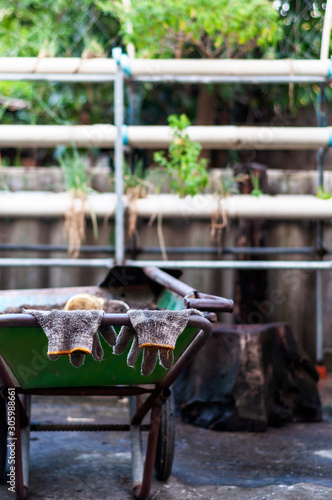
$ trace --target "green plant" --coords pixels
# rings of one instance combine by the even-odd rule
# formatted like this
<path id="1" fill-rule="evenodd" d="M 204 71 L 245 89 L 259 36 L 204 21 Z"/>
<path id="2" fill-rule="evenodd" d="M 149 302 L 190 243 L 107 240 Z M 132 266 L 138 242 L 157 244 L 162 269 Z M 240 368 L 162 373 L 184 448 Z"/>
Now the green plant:
<path id="1" fill-rule="evenodd" d="M 208 186 L 207 160 L 203 158 L 199 158 L 202 148 L 200 144 L 190 139 L 186 129 L 190 126 L 190 122 L 186 115 L 172 115 L 168 118 L 168 122 L 172 130 L 172 139 L 168 151 L 168 159 L 163 151 L 154 153 L 154 162 L 165 169 L 170 179 L 170 190 L 182 197 L 189 195 L 192 196 L 202 192 Z"/>
<path id="2" fill-rule="evenodd" d="M 65 228 L 68 240 L 68 253 L 74 257 L 79 255 L 80 248 L 85 236 L 86 221 L 85 218 L 85 208 L 87 200 L 87 195 L 92 192 L 91 183 L 93 176 L 87 173 L 85 162 L 85 157 L 78 152 L 74 147 L 70 152 L 66 151 L 58 157 L 59 163 L 63 173 L 65 186 L 71 197 L 71 203 L 66 212 L 65 217 Z M 98 227 L 96 215 L 90 206 L 90 213 L 94 237 L 98 239 Z"/>
<path id="3" fill-rule="evenodd" d="M 260 188 L 260 178 L 258 173 L 254 173 L 252 170 L 250 173 L 250 177 L 253 187 L 253 188 L 250 194 L 253 196 L 258 197 L 263 194 L 263 192 Z"/>
<path id="4" fill-rule="evenodd" d="M 318 187 L 317 192 L 317 198 L 324 200 L 327 200 L 332 198 L 332 193 L 324 190 L 322 187 Z"/>
<path id="5" fill-rule="evenodd" d="M 213 193 L 225 198 L 230 195 L 234 195 L 239 193 L 239 189 L 238 184 L 247 181 L 248 176 L 244 174 L 240 174 L 234 175 L 232 168 L 228 166 L 220 177 L 212 183 Z"/>
<path id="6" fill-rule="evenodd" d="M 146 179 L 146 174 L 144 168 L 143 161 L 137 160 L 132 169 L 129 165 L 125 160 L 123 168 L 124 176 L 124 192 L 127 193 L 133 190 L 135 190 L 140 198 L 145 197 L 147 193 L 152 186 Z"/>

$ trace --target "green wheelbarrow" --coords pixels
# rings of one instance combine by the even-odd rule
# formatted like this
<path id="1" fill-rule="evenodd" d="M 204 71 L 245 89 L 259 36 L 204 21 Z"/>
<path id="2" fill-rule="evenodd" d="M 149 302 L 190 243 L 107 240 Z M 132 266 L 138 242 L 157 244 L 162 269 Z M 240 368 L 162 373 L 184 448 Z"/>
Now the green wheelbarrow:
<path id="1" fill-rule="evenodd" d="M 0 480 L 5 481 L 11 480 L 17 499 L 26 499 L 28 491 L 29 453 L 29 431 L 45 430 L 52 431 L 91 430 L 130 431 L 132 456 L 132 478 L 134 495 L 140 499 L 146 499 L 149 495 L 155 468 L 157 480 L 166 480 L 171 474 L 174 451 L 175 422 L 170 387 L 182 371 L 192 360 L 208 339 L 212 331 L 211 323 L 216 319 L 215 312 L 232 312 L 233 301 L 201 293 L 160 269 L 151 267 L 141 268 L 120 266 L 111 269 L 104 281 L 99 286 L 5 291 L 0 292 L 0 311 L 5 311 L 10 307 L 19 307 L 25 304 L 32 304 L 36 306 L 50 306 L 62 303 L 77 293 L 95 294 L 102 291 L 108 298 L 143 305 L 153 301 L 158 308 L 172 311 L 187 308 L 194 308 L 204 312 L 203 316 L 194 315 L 190 317 L 187 327 L 178 338 L 174 352 L 174 365 L 168 371 L 158 364 L 151 375 L 143 376 L 140 371 L 140 358 L 134 369 L 127 366 L 126 357 L 129 347 L 121 356 L 114 356 L 111 346 L 103 342 L 104 359 L 97 363 L 87 356 L 84 365 L 75 369 L 64 355 L 55 362 L 47 358 L 47 338 L 34 317 L 28 314 L 0 314 L 0 376 L 1 388 L 0 407 Z M 129 424 L 90 425 L 52 424 L 34 423 L 30 421 L 31 395 L 129 396 Z M 125 314 L 105 314 L 101 325 L 113 325 L 118 331 L 121 326 L 130 325 L 129 315 Z M 6 474 L 7 454 L 11 454 L 10 442 L 15 444 L 15 469 L 10 465 L 10 472 Z M 142 453 L 141 431 L 148 431 L 145 460 Z M 150 412 L 149 424 L 142 424 L 144 418 Z"/>

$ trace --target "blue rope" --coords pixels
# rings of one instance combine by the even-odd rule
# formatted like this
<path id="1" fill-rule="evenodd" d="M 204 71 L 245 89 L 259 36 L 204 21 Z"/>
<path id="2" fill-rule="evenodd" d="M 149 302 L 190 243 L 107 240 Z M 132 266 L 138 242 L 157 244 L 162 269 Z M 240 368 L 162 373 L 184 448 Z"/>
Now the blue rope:
<path id="1" fill-rule="evenodd" d="M 127 146 L 128 145 L 129 145 L 128 127 L 127 125 L 126 125 L 122 125 L 122 129 L 121 129 L 123 145 Z"/>
<path id="2" fill-rule="evenodd" d="M 121 47 L 116 47 L 112 49 L 112 57 L 116 62 L 119 66 L 121 62 L 122 49 Z"/>
<path id="3" fill-rule="evenodd" d="M 130 62 L 129 58 L 127 54 L 122 54 L 121 56 L 120 63 L 121 67 L 126 75 L 129 76 L 131 76 Z"/>
<path id="4" fill-rule="evenodd" d="M 328 147 L 332 147 L 332 131 L 330 131 L 329 136 L 329 140 Z"/>
<path id="5" fill-rule="evenodd" d="M 330 58 L 330 64 L 328 68 L 327 77 L 327 78 L 331 78 L 332 76 L 332 55 Z"/>
<path id="6" fill-rule="evenodd" d="M 122 48 L 120 47 L 116 47 L 112 49 L 112 58 L 116 61 L 117 65 L 120 65 L 122 69 L 127 76 L 131 76 L 130 62 L 129 58 L 127 54 L 122 53 Z"/>

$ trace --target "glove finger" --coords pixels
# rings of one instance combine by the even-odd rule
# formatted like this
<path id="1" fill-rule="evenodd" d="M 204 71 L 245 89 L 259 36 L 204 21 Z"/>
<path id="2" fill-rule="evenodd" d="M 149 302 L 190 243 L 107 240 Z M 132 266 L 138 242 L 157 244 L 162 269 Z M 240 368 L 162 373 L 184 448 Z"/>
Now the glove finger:
<path id="1" fill-rule="evenodd" d="M 141 351 L 141 349 L 139 346 L 137 337 L 135 336 L 130 350 L 127 358 L 127 362 L 128 366 L 133 367 Z"/>
<path id="2" fill-rule="evenodd" d="M 57 354 L 48 354 L 48 358 L 51 360 L 55 360 L 59 358 L 59 355 Z"/>
<path id="3" fill-rule="evenodd" d="M 92 355 L 92 356 L 96 361 L 100 361 L 103 359 L 104 353 L 104 352 L 99 339 L 98 332 L 96 332 L 93 338 Z"/>
<path id="4" fill-rule="evenodd" d="M 71 354 L 70 355 L 70 360 L 71 364 L 75 367 L 79 367 L 84 363 L 85 357 L 85 353 L 84 353 L 81 351 L 76 351 Z"/>
<path id="5" fill-rule="evenodd" d="M 106 342 L 111 346 L 115 346 L 116 344 L 116 340 L 117 340 L 115 331 L 113 327 L 111 326 L 100 326 L 99 328 L 99 332 Z"/>
<path id="6" fill-rule="evenodd" d="M 141 371 L 142 375 L 148 375 L 152 373 L 156 365 L 158 356 L 158 351 L 157 349 L 145 348 L 144 351 Z"/>
<path id="7" fill-rule="evenodd" d="M 113 353 L 118 355 L 124 352 L 124 351 L 128 345 L 132 337 L 135 333 L 133 329 L 132 328 L 127 326 L 123 326 L 121 329 L 119 334 L 116 340 L 116 344 L 113 349 Z"/>
<path id="8" fill-rule="evenodd" d="M 174 359 L 173 350 L 169 349 L 170 350 L 160 350 L 159 353 L 159 359 L 160 363 L 165 369 L 169 369 L 172 367 Z"/>

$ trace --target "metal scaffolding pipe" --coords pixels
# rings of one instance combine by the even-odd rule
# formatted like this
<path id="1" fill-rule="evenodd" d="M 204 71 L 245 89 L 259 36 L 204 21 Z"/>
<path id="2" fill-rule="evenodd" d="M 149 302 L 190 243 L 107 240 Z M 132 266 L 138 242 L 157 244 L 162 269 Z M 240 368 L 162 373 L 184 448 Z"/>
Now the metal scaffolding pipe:
<path id="1" fill-rule="evenodd" d="M 48 74 L 38 73 L 4 73 L 0 72 L 0 81 L 44 81 L 48 82 L 71 83 L 104 83 L 113 82 L 116 77 L 112 74 L 108 75 L 98 74 L 62 74 L 52 73 Z M 318 77 L 309 77 L 309 80 L 301 78 L 301 81 L 308 81 L 317 83 L 325 80 Z"/>
<path id="2" fill-rule="evenodd" d="M 31 74 L 39 74 L 43 75 L 52 74 L 65 74 L 69 75 L 82 74 L 99 74 L 114 75 L 116 71 L 116 64 L 115 60 L 108 58 L 93 58 L 89 59 L 70 57 L 48 57 L 44 58 L 36 57 L 0 57 L 0 64 L 1 72 L 5 74 L 7 73 L 20 74 L 26 73 Z"/>
<path id="3" fill-rule="evenodd" d="M 274 196 L 262 195 L 258 198 L 250 195 L 234 195 L 220 201 L 212 195 L 199 195 L 192 197 L 180 198 L 176 195 L 167 194 L 150 195 L 145 198 L 137 200 L 135 209 L 139 217 L 149 218 L 153 215 L 159 214 L 166 218 L 189 219 L 199 220 L 210 219 L 213 213 L 220 209 L 230 219 L 236 219 L 240 218 L 249 219 L 289 220 L 316 220 L 332 218 L 332 199 L 323 200 L 311 195 L 278 195 Z M 8 192 L 2 192 L 0 198 L 0 217 L 45 218 L 63 217 L 73 200 L 68 193 L 30 192 L 21 191 L 12 193 Z M 117 205 L 116 195 L 113 193 L 89 194 L 85 206 L 86 216 L 90 215 L 91 209 L 97 217 L 114 216 Z M 124 205 L 126 209 L 129 205 L 128 199 L 124 196 Z M 77 202 L 77 210 L 81 203 Z"/>
<path id="4" fill-rule="evenodd" d="M 79 267 L 102 268 L 111 269 L 114 265 L 114 259 L 76 259 L 54 258 L 0 258 L 0 268 L 3 267 Z"/>
<path id="5" fill-rule="evenodd" d="M 122 265 L 124 260 L 124 241 L 125 237 L 124 232 L 124 219 L 125 209 L 123 197 L 124 192 L 123 169 L 123 165 L 124 147 L 122 135 L 122 130 L 124 119 L 124 75 L 120 64 L 122 48 L 117 48 L 113 50 L 113 56 L 117 62 L 117 68 L 115 77 L 114 98 L 114 116 L 116 129 L 117 131 L 116 136 L 114 156 L 115 164 L 115 185 L 117 201 L 115 215 L 115 260 L 118 265 Z"/>
<path id="6" fill-rule="evenodd" d="M 273 76 L 235 76 L 221 75 L 217 76 L 191 75 L 184 76 L 182 75 L 171 75 L 150 76 L 136 76 L 130 80 L 137 82 L 173 83 L 192 84 L 229 84 L 233 83 L 248 84 L 274 84 L 305 83 L 314 84 L 327 82 L 326 77 L 312 75 L 292 76 L 281 76 L 277 75 Z M 4 73 L 0 72 L 0 81 L 40 81 L 66 83 L 104 83 L 113 82 L 116 77 L 112 74 L 59 74 L 55 73 L 51 74 L 33 73 Z"/>
<path id="7" fill-rule="evenodd" d="M 130 62 L 130 69 L 132 77 L 139 76 L 170 75 L 206 75 L 253 76 L 293 76 L 312 75 L 326 77 L 331 63 L 328 59 L 324 60 L 284 59 L 275 60 L 253 59 L 180 59 L 135 59 Z"/>
<path id="8" fill-rule="evenodd" d="M 323 28 L 321 45 L 320 58 L 321 60 L 325 60 L 328 59 L 329 55 L 330 38 L 331 32 L 332 10 L 332 0 L 327 0 L 326 3 L 325 11 Z"/>
<path id="9" fill-rule="evenodd" d="M 188 247 L 183 246 L 179 247 L 165 247 L 166 254 L 193 254 L 197 253 L 204 254 L 216 254 L 220 253 L 225 254 L 305 254 L 315 253 L 315 247 L 223 247 L 221 250 L 217 247 Z M 38 244 L 22 244 L 0 243 L 0 251 L 18 251 L 41 252 L 68 252 L 68 245 Z M 80 253 L 112 253 L 116 250 L 114 246 L 95 246 L 91 245 L 87 246 L 83 245 L 80 248 Z M 127 254 L 134 251 L 135 254 L 148 253 L 162 253 L 161 247 L 138 247 L 134 249 L 129 246 L 125 248 Z M 327 254 L 332 250 L 326 249 Z"/>
<path id="10" fill-rule="evenodd" d="M 255 270 L 286 270 L 295 269 L 311 271 L 320 270 L 332 270 L 332 261 L 233 261 L 229 260 L 221 261 L 183 260 L 185 261 L 171 260 L 166 261 L 156 260 L 130 260 L 126 260 L 126 265 L 130 266 L 143 267 L 149 266 L 153 267 L 157 267 L 165 269 L 232 269 Z"/>
<path id="11" fill-rule="evenodd" d="M 38 147 L 55 147 L 59 145 L 93 148 L 98 147 L 110 148 L 114 146 L 116 138 L 116 129 L 114 125 L 103 124 L 87 125 L 81 125 L 77 126 L 67 125 L 0 125 L 0 147 L 23 147 L 27 148 Z"/>
<path id="12" fill-rule="evenodd" d="M 126 259 L 124 265 L 143 268 L 150 267 L 157 267 L 165 269 L 231 269 L 254 270 L 286 270 L 295 269 L 311 271 L 324 270 L 332 270 L 332 260 L 326 261 L 235 261 L 227 260 L 223 261 L 201 260 L 186 260 L 182 261 L 176 260 L 170 260 L 166 261 L 158 260 L 134 260 Z M 0 267 L 83 267 L 102 268 L 109 269 L 114 267 L 114 259 L 89 259 L 33 258 L 0 258 Z"/>
<path id="13" fill-rule="evenodd" d="M 211 59 L 130 59 L 129 69 L 132 77 L 144 76 L 151 77 L 169 75 L 228 76 L 284 76 L 289 77 L 306 75 L 326 78 L 329 72 L 330 62 L 328 58 L 319 60 L 291 59 L 268 60 L 260 59 Z M 72 58 L 57 58 L 19 57 L 0 57 L 0 63 L 1 73 L 5 74 L 9 73 L 18 74 L 52 74 L 56 75 L 67 74 L 82 74 L 89 75 L 93 74 L 108 75 L 114 75 L 116 71 L 116 62 L 109 58 L 94 58 L 90 59 Z"/>
<path id="14" fill-rule="evenodd" d="M 154 214 L 159 214 L 167 218 L 184 218 L 201 219 L 210 218 L 212 214 L 219 210 L 224 213 L 231 219 L 243 218 L 250 219 L 293 220 L 301 220 L 330 219 L 332 216 L 332 199 L 328 200 L 322 200 L 312 195 L 277 195 L 275 196 L 263 195 L 256 197 L 249 195 L 239 195 L 231 196 L 226 199 L 219 200 L 212 195 L 199 195 L 192 197 L 188 197 L 181 199 L 175 195 L 151 195 L 146 198 L 137 200 L 136 205 L 137 214 L 141 217 L 149 217 Z"/>
<path id="15" fill-rule="evenodd" d="M 237 150 L 246 149 L 259 150 L 300 149 L 304 150 L 316 149 L 329 146 L 332 133 L 332 127 L 316 128 L 318 127 L 270 127 L 224 126 L 192 126 L 187 129 L 189 137 L 194 141 L 199 142 L 204 149 L 230 149 Z M 172 132 L 170 128 L 166 126 L 128 126 L 128 144 L 133 147 L 152 148 L 168 148 L 172 136 Z"/>
<path id="16" fill-rule="evenodd" d="M 59 193 L 49 192 L 12 192 L 1 192 L 0 201 L 0 217 L 49 218 L 56 218 L 63 217 L 73 202 L 71 194 L 63 192 Z M 84 205 L 86 216 L 90 216 L 91 211 L 98 217 L 113 216 L 117 205 L 116 195 L 113 193 L 102 193 L 98 194 L 91 194 L 87 196 L 87 201 Z M 75 200 L 74 205 L 79 211 L 81 207 L 80 200 Z"/>
<path id="17" fill-rule="evenodd" d="M 169 74 L 171 75 L 150 76 L 141 76 L 133 77 L 132 80 L 136 82 L 172 83 L 193 84 L 230 84 L 234 83 L 247 84 L 272 84 L 307 83 L 311 84 L 324 83 L 328 80 L 324 77 L 312 75 L 294 76 L 278 76 L 280 75 L 270 76 L 235 76 L 221 75 L 217 76 L 191 75 L 186 76 Z M 0 72 L 0 80 L 2 79 L 2 75 Z"/>
<path id="18" fill-rule="evenodd" d="M 191 139 L 198 142 L 206 149 L 238 149 L 267 150 L 290 149 L 309 150 L 330 147 L 332 135 L 332 127 L 264 127 L 228 126 L 193 126 L 188 128 L 188 133 Z M 114 148 L 117 134 L 115 125 L 99 124 L 86 126 L 82 125 L 75 126 L 63 125 L 0 125 L 0 147 L 53 147 L 60 145 L 86 147 Z M 143 148 L 167 148 L 172 138 L 172 130 L 167 126 L 127 126 L 126 131 L 126 142 L 129 146 Z"/>

